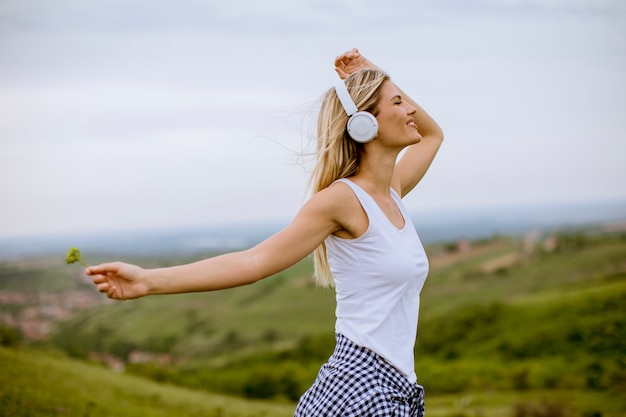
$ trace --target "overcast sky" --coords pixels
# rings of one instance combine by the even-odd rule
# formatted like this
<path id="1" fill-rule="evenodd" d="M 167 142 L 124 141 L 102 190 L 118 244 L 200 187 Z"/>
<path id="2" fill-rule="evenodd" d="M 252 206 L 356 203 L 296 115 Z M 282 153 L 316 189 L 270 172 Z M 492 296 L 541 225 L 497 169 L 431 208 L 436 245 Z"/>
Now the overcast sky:
<path id="1" fill-rule="evenodd" d="M 0 237 L 84 231 L 147 229 L 292 218 L 306 198 L 311 130 L 317 100 L 334 81 L 333 60 L 340 53 L 354 47 L 384 69 L 441 124 L 447 137 L 426 178 L 405 201 L 411 211 L 502 206 L 551 202 L 577 202 L 626 198 L 626 3 L 622 0 L 438 0 L 210 1 L 116 0 L 89 2 L 78 0 L 1 0 L 0 13 Z"/>

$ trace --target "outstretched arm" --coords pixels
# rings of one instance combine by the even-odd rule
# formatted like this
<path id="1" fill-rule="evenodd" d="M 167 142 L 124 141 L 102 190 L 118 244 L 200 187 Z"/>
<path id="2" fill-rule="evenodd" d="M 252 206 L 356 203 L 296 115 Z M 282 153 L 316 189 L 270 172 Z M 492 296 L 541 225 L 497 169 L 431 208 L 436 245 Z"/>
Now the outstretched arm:
<path id="1" fill-rule="evenodd" d="M 409 146 L 398 162 L 394 171 L 394 177 L 392 181 L 392 186 L 399 191 L 402 197 L 409 193 L 419 182 L 424 176 L 431 164 L 443 140 L 443 131 L 431 116 L 420 106 L 396 85 L 401 94 L 403 99 L 417 109 L 414 118 L 422 139 L 419 143 Z M 344 79 L 351 74 L 362 69 L 380 69 L 363 55 L 355 48 L 336 57 L 335 62 L 335 69 L 340 78 Z"/>
<path id="2" fill-rule="evenodd" d="M 144 269 L 137 266 L 119 262 L 107 263 L 87 268 L 86 273 L 91 276 L 99 291 L 107 294 L 109 298 L 122 300 L 131 299 L 153 294 L 168 294 L 217 290 L 249 284 L 272 275 L 293 265 L 311 253 L 330 234 L 341 228 L 335 216 L 340 209 L 337 191 L 326 189 L 316 194 L 303 206 L 289 226 L 250 249 L 226 254 L 184 265 L 153 269 Z"/>

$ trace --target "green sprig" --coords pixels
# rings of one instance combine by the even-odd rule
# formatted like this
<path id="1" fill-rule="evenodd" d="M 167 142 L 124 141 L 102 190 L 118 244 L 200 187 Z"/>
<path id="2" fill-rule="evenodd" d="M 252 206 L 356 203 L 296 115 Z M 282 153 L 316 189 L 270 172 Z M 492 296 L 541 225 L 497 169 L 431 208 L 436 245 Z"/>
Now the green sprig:
<path id="1" fill-rule="evenodd" d="M 70 248 L 66 256 L 66 263 L 68 264 L 72 264 L 78 262 L 87 267 L 89 266 L 84 259 L 79 249 L 73 247 L 71 248 Z"/>

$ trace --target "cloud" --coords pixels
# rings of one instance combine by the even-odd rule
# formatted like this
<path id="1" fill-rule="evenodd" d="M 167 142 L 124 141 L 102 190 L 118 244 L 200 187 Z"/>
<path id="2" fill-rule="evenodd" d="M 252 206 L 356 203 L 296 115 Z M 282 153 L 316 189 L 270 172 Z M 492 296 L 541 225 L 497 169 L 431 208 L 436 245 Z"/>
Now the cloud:
<path id="1" fill-rule="evenodd" d="M 152 1 L 142 0 L 127 1 L 115 0 L 95 4 L 78 0 L 61 0 L 51 3 L 38 0 L 4 0 L 0 13 L 1 22 L 0 33 L 6 35 L 17 33 L 60 34 L 65 33 L 114 33 L 119 36 L 127 36 L 140 33 L 186 32 L 201 33 L 219 33 L 231 36 L 246 36 L 250 34 L 281 37 L 287 34 L 311 34 L 331 29 L 337 32 L 363 32 L 377 25 L 392 25 L 412 23 L 422 25 L 434 19 L 503 16 L 518 18 L 525 16 L 566 15 L 609 15 L 626 13 L 626 5 L 620 0 L 443 0 L 438 2 L 395 0 L 386 1 L 383 8 L 379 1 L 334 0 L 314 1 L 305 0 L 286 2 L 279 0 L 269 0 L 261 2 L 250 0 L 213 1 L 187 0 L 176 4 L 163 0 Z"/>
<path id="2" fill-rule="evenodd" d="M 231 36 L 245 36 L 253 33 L 282 36 L 286 33 L 303 32 L 320 27 L 320 23 L 331 22 L 338 25 L 346 15 L 358 13 L 369 8 L 358 7 L 352 1 L 327 1 L 317 2 L 303 1 L 287 2 L 276 0 L 260 2 L 247 0 L 223 1 L 210 1 L 190 0 L 179 2 L 174 6 L 171 2 L 138 0 L 134 1 L 113 0 L 96 4 L 76 0 L 61 0 L 54 3 L 47 3 L 36 0 L 8 0 L 3 3 L 0 17 L 5 23 L 0 31 L 5 34 L 20 32 L 45 34 L 84 33 L 114 33 L 119 36 L 127 36 L 142 33 L 219 33 Z"/>
<path id="3" fill-rule="evenodd" d="M 373 1 L 339 0 L 315 1 L 217 2 L 115 1 L 95 4 L 78 1 L 5 0 L 0 10 L 0 190 L 9 203 L 0 208 L 1 233 L 101 226 L 106 228 L 176 224 L 272 215 L 290 217 L 302 202 L 307 171 L 298 165 L 307 142 L 317 97 L 335 80 L 331 62 L 336 54 L 355 46 L 384 68 L 443 125 L 447 139 L 423 186 L 406 200 L 411 207 L 490 203 L 496 199 L 513 201 L 624 195 L 622 155 L 626 152 L 621 119 L 626 109 L 626 15 L 621 1 L 505 1 Z"/>

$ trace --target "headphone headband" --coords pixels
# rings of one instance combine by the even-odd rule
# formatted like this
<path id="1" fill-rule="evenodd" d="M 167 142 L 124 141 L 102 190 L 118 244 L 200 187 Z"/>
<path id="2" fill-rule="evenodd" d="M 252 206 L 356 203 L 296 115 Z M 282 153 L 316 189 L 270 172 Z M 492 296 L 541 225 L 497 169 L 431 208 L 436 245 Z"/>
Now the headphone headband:
<path id="1" fill-rule="evenodd" d="M 349 93 L 344 81 L 340 79 L 335 84 L 335 90 L 342 105 L 348 116 L 351 116 L 357 112 L 358 110 Z"/>
<path id="2" fill-rule="evenodd" d="M 372 140 L 377 136 L 378 130 L 378 124 L 376 119 L 371 113 L 364 111 L 359 111 L 351 97 L 343 80 L 340 80 L 335 83 L 335 90 L 342 105 L 349 118 L 346 128 L 349 135 L 354 141 L 361 143 L 366 143 Z"/>

